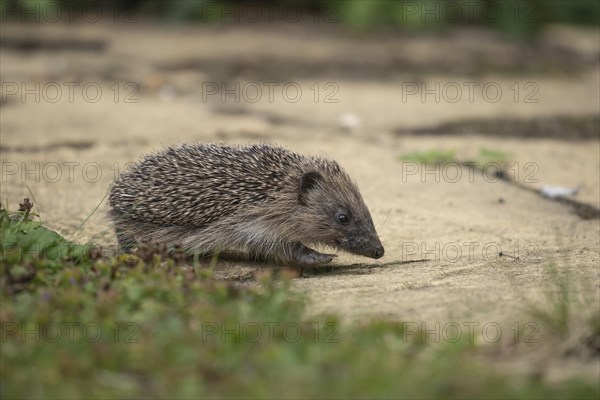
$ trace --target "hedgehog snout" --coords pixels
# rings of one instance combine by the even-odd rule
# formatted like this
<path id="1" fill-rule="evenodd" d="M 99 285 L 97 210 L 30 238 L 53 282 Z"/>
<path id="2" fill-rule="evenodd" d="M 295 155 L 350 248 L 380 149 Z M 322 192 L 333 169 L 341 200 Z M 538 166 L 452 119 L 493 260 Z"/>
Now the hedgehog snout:
<path id="1" fill-rule="evenodd" d="M 378 237 L 360 236 L 356 238 L 346 238 L 337 242 L 339 246 L 354 254 L 376 259 L 380 258 L 385 254 L 385 250 Z"/>
<path id="2" fill-rule="evenodd" d="M 384 247 L 381 245 L 377 246 L 373 252 L 373 257 L 371 258 L 377 259 L 381 258 L 384 255 L 385 251 Z"/>
<path id="3" fill-rule="evenodd" d="M 377 244 L 371 245 L 366 246 L 366 250 L 363 254 L 364 256 L 375 259 L 379 259 L 380 258 L 384 255 L 385 251 L 384 247 L 383 247 L 378 238 L 376 240 Z"/>
<path id="4" fill-rule="evenodd" d="M 362 246 L 359 248 L 355 248 L 352 252 L 356 254 L 375 259 L 379 259 L 384 255 L 385 251 L 384 247 L 380 243 L 375 245 Z"/>

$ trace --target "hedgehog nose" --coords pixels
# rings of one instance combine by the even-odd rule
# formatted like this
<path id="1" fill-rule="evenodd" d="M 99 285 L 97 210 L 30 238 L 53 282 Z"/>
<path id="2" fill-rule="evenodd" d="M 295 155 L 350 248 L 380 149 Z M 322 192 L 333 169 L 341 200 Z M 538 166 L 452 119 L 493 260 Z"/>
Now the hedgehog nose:
<path id="1" fill-rule="evenodd" d="M 376 247 L 373 253 L 373 257 L 376 259 L 378 259 L 382 257 L 383 256 L 385 251 L 384 250 L 383 246 L 379 245 L 381 246 Z"/>

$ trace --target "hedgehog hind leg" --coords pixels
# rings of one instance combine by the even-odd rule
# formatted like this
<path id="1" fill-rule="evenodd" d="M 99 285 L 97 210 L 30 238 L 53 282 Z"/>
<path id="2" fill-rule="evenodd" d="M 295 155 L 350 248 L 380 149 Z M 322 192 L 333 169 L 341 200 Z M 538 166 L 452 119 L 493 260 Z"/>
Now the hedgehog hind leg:
<path id="1" fill-rule="evenodd" d="M 131 253 L 138 246 L 138 242 L 135 238 L 132 232 L 132 226 L 135 226 L 128 219 L 124 217 L 120 214 L 112 210 L 110 216 L 114 223 L 119 249 L 127 253 Z"/>
<path id="2" fill-rule="evenodd" d="M 116 234 L 119 247 L 121 250 L 127 253 L 132 253 L 134 249 L 138 246 L 138 242 L 136 240 L 131 234 L 127 232 L 127 230 L 117 225 L 115 229 L 116 230 Z"/>

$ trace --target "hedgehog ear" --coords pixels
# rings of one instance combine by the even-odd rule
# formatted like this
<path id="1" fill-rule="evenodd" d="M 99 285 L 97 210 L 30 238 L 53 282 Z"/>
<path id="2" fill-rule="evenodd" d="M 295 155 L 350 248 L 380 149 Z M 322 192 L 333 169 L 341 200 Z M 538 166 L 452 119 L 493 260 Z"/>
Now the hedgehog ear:
<path id="1" fill-rule="evenodd" d="M 322 175 L 317 172 L 312 171 L 304 174 L 301 179 L 299 194 L 299 197 L 298 197 L 300 204 L 306 205 L 306 195 L 321 182 L 323 181 Z"/>

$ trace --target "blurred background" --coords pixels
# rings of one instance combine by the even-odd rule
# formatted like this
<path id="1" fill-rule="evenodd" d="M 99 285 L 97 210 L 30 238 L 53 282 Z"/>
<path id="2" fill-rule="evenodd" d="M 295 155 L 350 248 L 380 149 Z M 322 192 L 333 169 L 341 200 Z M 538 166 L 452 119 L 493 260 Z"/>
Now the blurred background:
<path id="1" fill-rule="evenodd" d="M 0 199 L 11 212 L 28 196 L 43 225 L 74 242 L 100 244 L 108 257 L 85 264 L 59 259 L 57 264 L 23 262 L 14 252 L 10 268 L 2 264 L 0 321 L 30 333 L 34 322 L 105 322 L 103 340 L 26 341 L 14 332 L 7 342 L 3 331 L 0 393 L 32 397 L 179 397 L 373 397 L 404 397 L 598 398 L 599 363 L 598 278 L 600 183 L 600 2 L 593 0 L 522 0 L 392 1 L 368 0 L 226 1 L 206 0 L 54 1 L 0 0 Z M 340 253 L 331 266 L 286 280 L 294 291 L 281 291 L 277 267 L 222 260 L 174 269 L 149 253 L 147 264 L 116 257 L 115 234 L 106 217 L 106 193 L 117 175 L 145 154 L 175 143 L 277 143 L 300 153 L 324 155 L 336 159 L 357 182 L 387 252 L 377 261 Z M 339 342 L 260 340 L 206 340 L 204 322 L 310 321 L 325 314 L 339 336 Z M 439 343 L 439 327 L 464 327 L 469 322 L 503 329 L 502 340 L 467 341 L 441 340 L 441 351 L 430 351 L 429 342 Z M 121 320 L 139 328 L 139 342 L 117 345 L 113 329 Z M 398 322 L 408 323 L 433 337 L 406 340 L 407 329 Z M 2 236 L 32 241 L 17 223 Z M 505 381 L 488 374 L 491 365 L 511 374 Z M 45 236 L 34 222 L 31 232 L 65 242 L 53 232 Z M 306 308 L 292 302 L 296 293 L 304 294 Z M 550 385 L 571 378 L 583 385 Z"/>
<path id="2" fill-rule="evenodd" d="M 520 35 L 538 31 L 548 24 L 557 23 L 593 26 L 597 25 L 600 12 L 600 7 L 597 2 L 584 0 L 552 0 L 548 1 L 536 0 L 493 1 L 489 0 L 454 1 L 428 0 L 369 1 L 317 0 L 278 0 L 262 1 L 240 0 L 189 0 L 185 1 L 151 0 L 98 1 L 84 0 L 73 1 L 63 0 L 41 0 L 37 1 L 17 0 L 3 0 L 1 4 L 7 18 L 32 21 L 38 21 L 42 18 L 54 19 L 58 10 L 75 13 L 101 10 L 111 12 L 117 10 L 123 13 L 142 15 L 157 20 L 176 23 L 189 22 L 221 22 L 225 13 L 232 22 L 244 14 L 248 23 L 253 21 L 259 12 L 268 11 L 272 19 L 295 20 L 303 19 L 298 13 L 301 9 L 306 20 L 322 14 L 331 22 L 335 21 L 354 28 L 375 29 L 394 27 L 406 28 L 435 29 L 450 25 L 474 25 L 486 27 L 514 35 Z M 275 15 L 283 9 L 286 14 Z"/>

